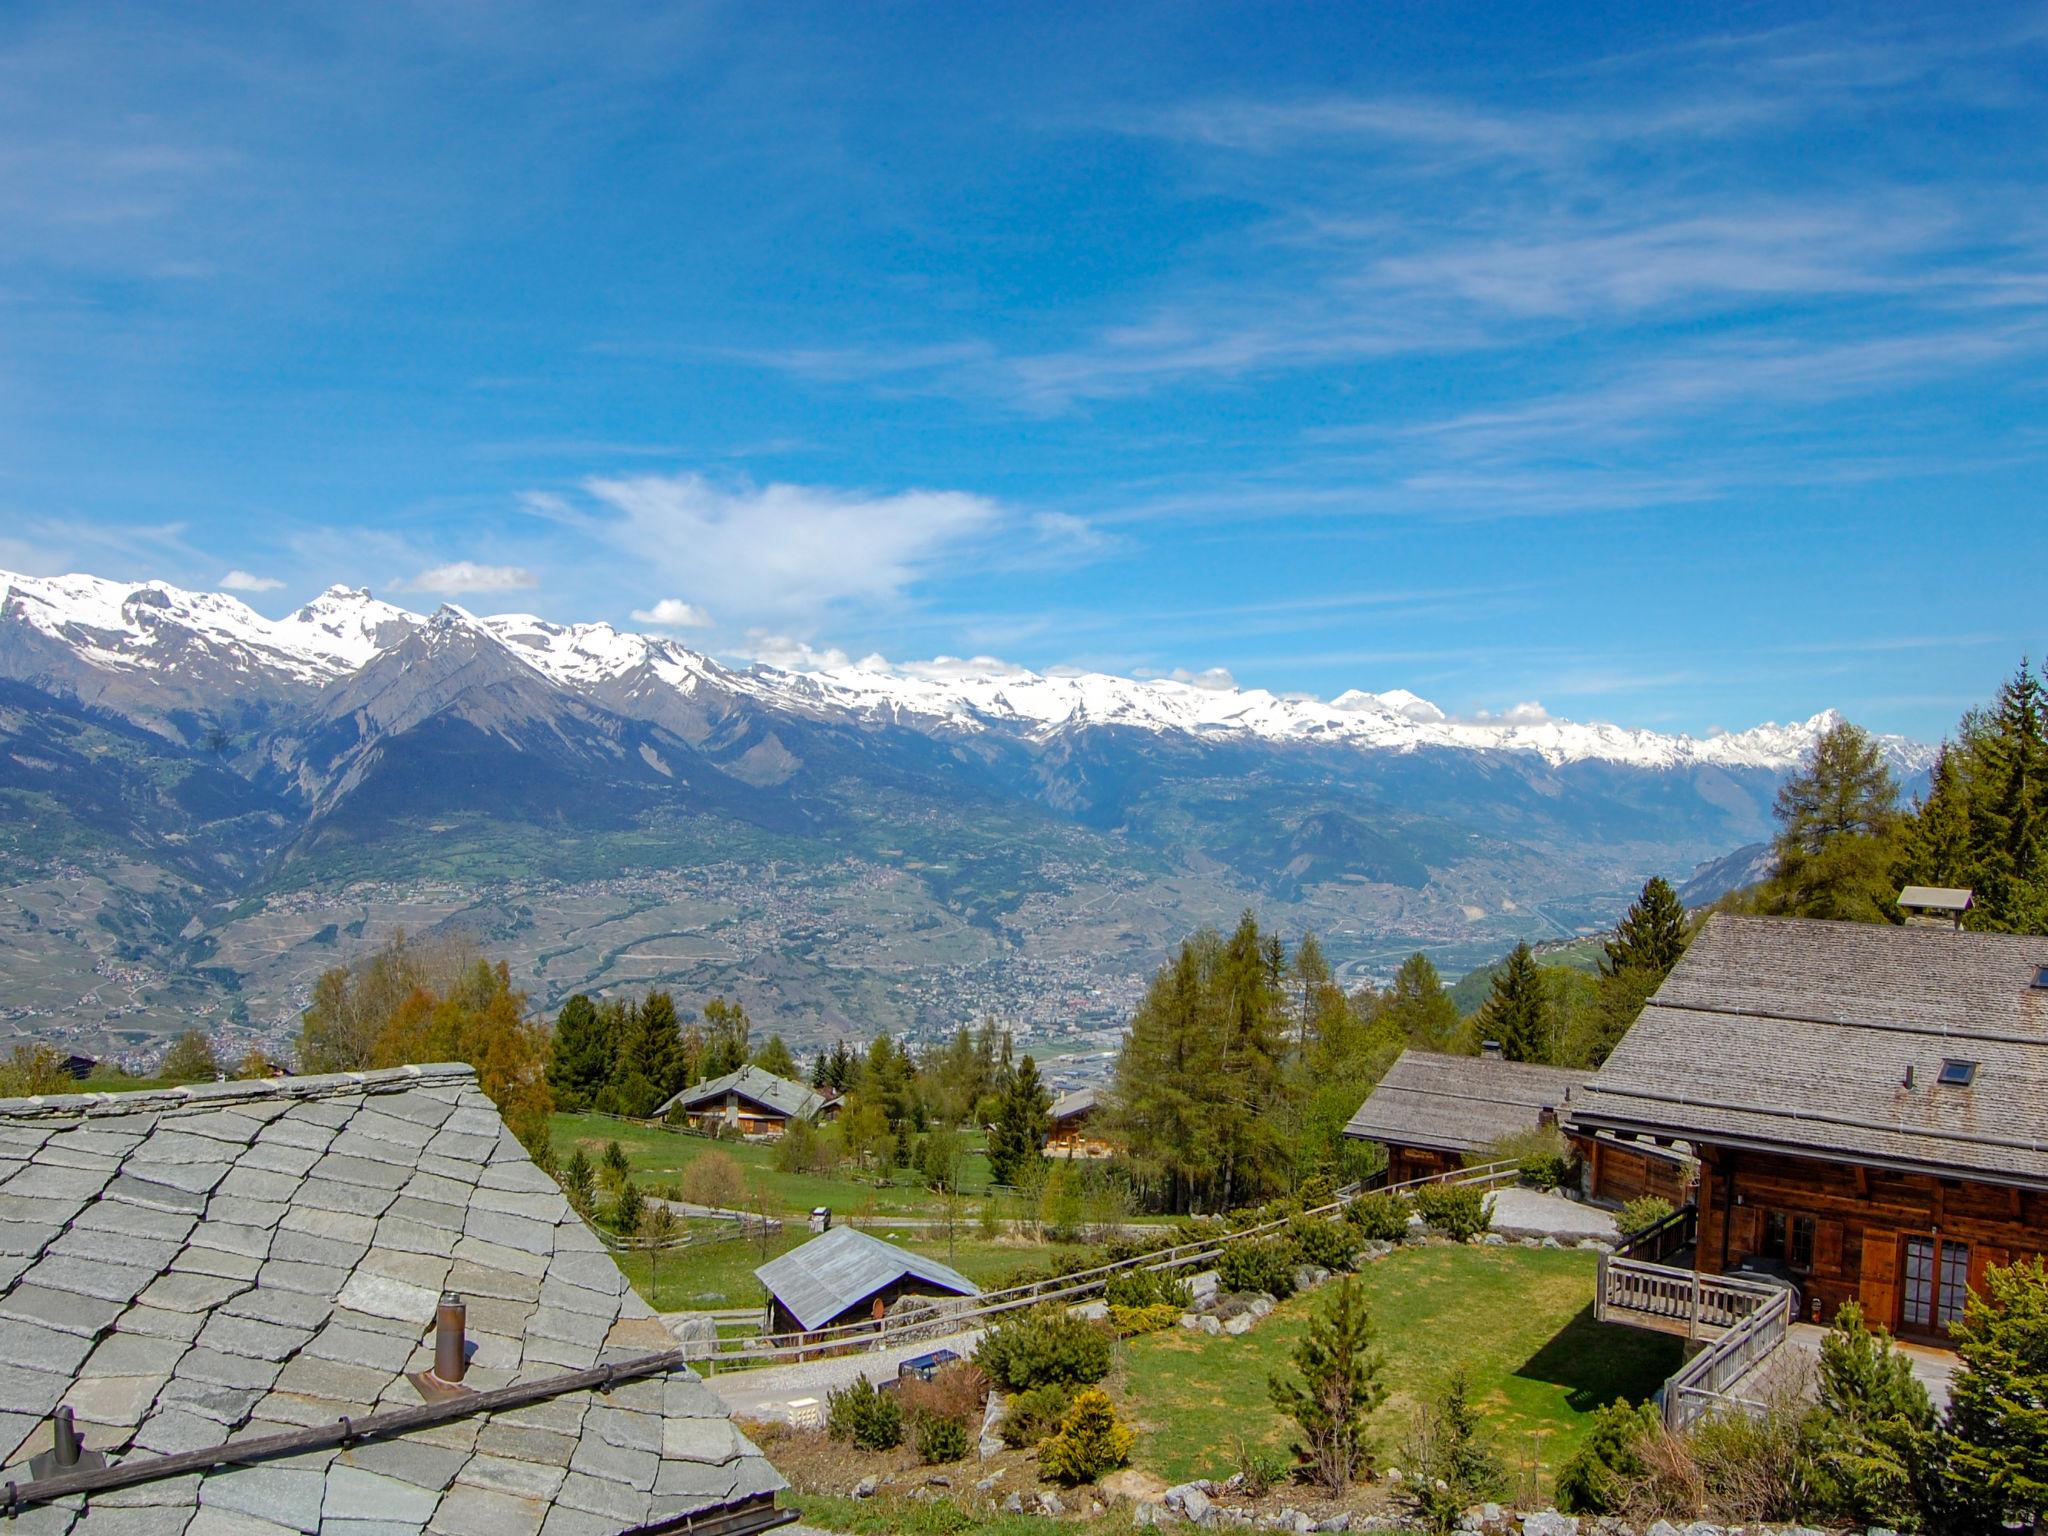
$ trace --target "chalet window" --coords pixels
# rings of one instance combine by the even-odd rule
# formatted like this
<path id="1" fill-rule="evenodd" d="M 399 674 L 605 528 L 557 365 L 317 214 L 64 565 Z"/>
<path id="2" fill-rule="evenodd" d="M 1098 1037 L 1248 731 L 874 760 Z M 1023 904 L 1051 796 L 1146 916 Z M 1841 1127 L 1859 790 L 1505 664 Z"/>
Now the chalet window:
<path id="1" fill-rule="evenodd" d="M 1972 1060 L 1948 1059 L 1943 1062 L 1938 1081 L 1942 1086 L 1970 1086 L 1973 1082 L 1979 1063 Z"/>
<path id="2" fill-rule="evenodd" d="M 1816 1223 L 1814 1217 L 1802 1215 L 1792 1218 L 1790 1248 L 1786 1260 L 1793 1269 L 1803 1271 L 1812 1269 L 1816 1234 Z"/>
<path id="3" fill-rule="evenodd" d="M 1762 1251 L 1765 1255 L 1782 1260 L 1787 1256 L 1787 1217 L 1785 1213 L 1776 1210 L 1766 1212 Z"/>
<path id="4" fill-rule="evenodd" d="M 2048 964 L 2038 968 L 2031 986 L 2037 989 L 2048 989 Z"/>
<path id="5" fill-rule="evenodd" d="M 1968 1294 L 1969 1249 L 1967 1245 L 1922 1237 L 1908 1237 L 1904 1245 L 1904 1270 L 1903 1323 L 1906 1328 L 1923 1332 L 1945 1331 L 1961 1317 Z"/>

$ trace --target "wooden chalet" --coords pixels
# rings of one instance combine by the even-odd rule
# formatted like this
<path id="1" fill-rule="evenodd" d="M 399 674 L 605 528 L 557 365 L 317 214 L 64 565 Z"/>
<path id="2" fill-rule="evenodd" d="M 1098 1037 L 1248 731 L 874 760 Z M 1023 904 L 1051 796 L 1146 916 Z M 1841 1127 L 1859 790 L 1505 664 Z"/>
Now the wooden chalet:
<path id="1" fill-rule="evenodd" d="M 1050 1131 L 1043 1150 L 1047 1157 L 1073 1159 L 1101 1159 L 1111 1157 L 1116 1149 L 1104 1133 L 1101 1097 L 1098 1090 L 1091 1087 L 1065 1094 L 1052 1103 L 1049 1113 Z"/>
<path id="2" fill-rule="evenodd" d="M 714 1133 L 726 1129 L 746 1137 L 780 1138 L 793 1120 L 801 1119 L 814 1122 L 831 1118 L 839 1106 L 810 1087 L 749 1065 L 734 1072 L 687 1088 L 660 1106 L 656 1117 L 665 1118 L 680 1114 L 693 1128 Z"/>
<path id="3" fill-rule="evenodd" d="M 1705 1336 L 1719 1294 L 1747 1281 L 1792 1291 L 1795 1316 L 1826 1322 L 1846 1301 L 1859 1301 L 1868 1321 L 1908 1338 L 1940 1343 L 1986 1269 L 2048 1250 L 2048 938 L 1964 932 L 1952 923 L 1901 926 L 1714 915 L 1600 1072 L 1576 1091 L 1570 1116 L 1579 1132 L 1689 1142 L 1702 1163 L 1697 1205 L 1680 1212 L 1653 1252 L 1625 1253 L 1602 1268 L 1601 1316 Z"/>
<path id="4" fill-rule="evenodd" d="M 1402 1052 L 1344 1129 L 1347 1136 L 1381 1143 L 1387 1149 L 1387 1183 L 1401 1184 L 1451 1173 L 1468 1165 L 1506 1137 L 1553 1126 L 1569 1133 L 1574 1096 L 1592 1075 L 1589 1071 L 1505 1060 L 1494 1047 L 1475 1057 L 1411 1049 Z M 1574 1135 L 1593 1197 L 1623 1201 L 1643 1193 L 1660 1193 L 1677 1204 L 1684 1200 L 1691 1161 L 1674 1150 L 1612 1135 L 1597 1138 Z"/>

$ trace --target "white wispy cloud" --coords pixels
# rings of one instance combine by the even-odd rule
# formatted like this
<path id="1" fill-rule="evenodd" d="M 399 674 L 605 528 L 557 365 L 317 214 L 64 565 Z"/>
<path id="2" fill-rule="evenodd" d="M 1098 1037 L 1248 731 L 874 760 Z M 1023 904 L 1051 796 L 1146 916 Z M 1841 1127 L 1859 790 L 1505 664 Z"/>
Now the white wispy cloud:
<path id="1" fill-rule="evenodd" d="M 700 629 L 713 627 L 714 622 L 710 614 L 701 608 L 677 598 L 663 598 L 648 609 L 636 609 L 632 611 L 632 618 L 638 622 L 664 628 L 681 628 Z"/>
<path id="2" fill-rule="evenodd" d="M 267 592 L 281 589 L 285 585 L 281 580 L 252 573 L 240 568 L 234 568 L 218 579 L 219 589 L 226 591 Z"/>
<path id="3" fill-rule="evenodd" d="M 427 568 L 411 578 L 398 581 L 392 584 L 399 590 L 449 595 L 477 594 L 530 589 L 538 587 L 538 578 L 533 571 L 523 566 L 482 564 L 466 560 L 461 560 Z"/>

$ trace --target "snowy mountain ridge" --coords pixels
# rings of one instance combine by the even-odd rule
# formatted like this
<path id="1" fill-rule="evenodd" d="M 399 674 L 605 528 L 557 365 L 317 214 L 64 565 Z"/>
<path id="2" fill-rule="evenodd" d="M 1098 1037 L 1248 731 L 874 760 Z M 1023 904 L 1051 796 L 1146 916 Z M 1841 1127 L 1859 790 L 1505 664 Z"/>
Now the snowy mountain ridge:
<path id="1" fill-rule="evenodd" d="M 526 613 L 478 617 L 446 604 L 431 619 L 376 598 L 368 590 L 334 586 L 282 619 L 272 620 L 227 594 L 190 592 L 156 580 L 133 585 L 81 574 L 39 579 L 0 571 L 0 622 L 16 622 L 61 645 L 92 669 L 135 676 L 179 670 L 196 652 L 236 674 L 261 675 L 290 686 L 318 688 L 340 681 L 430 623 L 486 635 L 556 685 L 580 694 L 638 675 L 689 698 L 719 693 L 816 718 L 902 726 L 931 736 L 1000 731 L 1036 740 L 1087 727 L 1115 727 L 1213 740 L 1244 739 L 1389 752 L 1433 748 L 1533 753 L 1554 766 L 1592 760 L 1654 769 L 1703 765 L 1780 770 L 1793 766 L 1839 717 L 1832 709 L 1798 721 L 1700 737 L 1552 718 L 1530 705 L 1494 717 L 1461 720 L 1408 690 L 1347 691 L 1331 701 L 1165 678 L 1135 679 L 1100 673 L 1035 672 L 985 657 L 892 665 L 878 657 L 809 672 L 768 667 L 729 668 L 664 636 L 622 631 L 606 623 L 559 624 Z M 1932 748 L 1897 736 L 1881 739 L 1897 770 L 1916 773 L 1932 762 Z"/>

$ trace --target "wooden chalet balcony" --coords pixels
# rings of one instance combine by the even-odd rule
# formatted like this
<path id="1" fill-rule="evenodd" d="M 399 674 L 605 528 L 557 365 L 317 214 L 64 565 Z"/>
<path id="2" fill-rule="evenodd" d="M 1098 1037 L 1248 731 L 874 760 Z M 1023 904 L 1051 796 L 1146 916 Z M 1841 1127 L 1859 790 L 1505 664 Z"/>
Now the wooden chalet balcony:
<path id="1" fill-rule="evenodd" d="M 1780 1293 L 1768 1285 L 1726 1276 L 1701 1274 L 1692 1264 L 1697 1235 L 1697 1209 L 1690 1203 L 1659 1224 L 1634 1237 L 1600 1261 L 1596 1289 L 1595 1318 L 1665 1332 L 1696 1340 L 1715 1339 L 1741 1324 Z"/>

